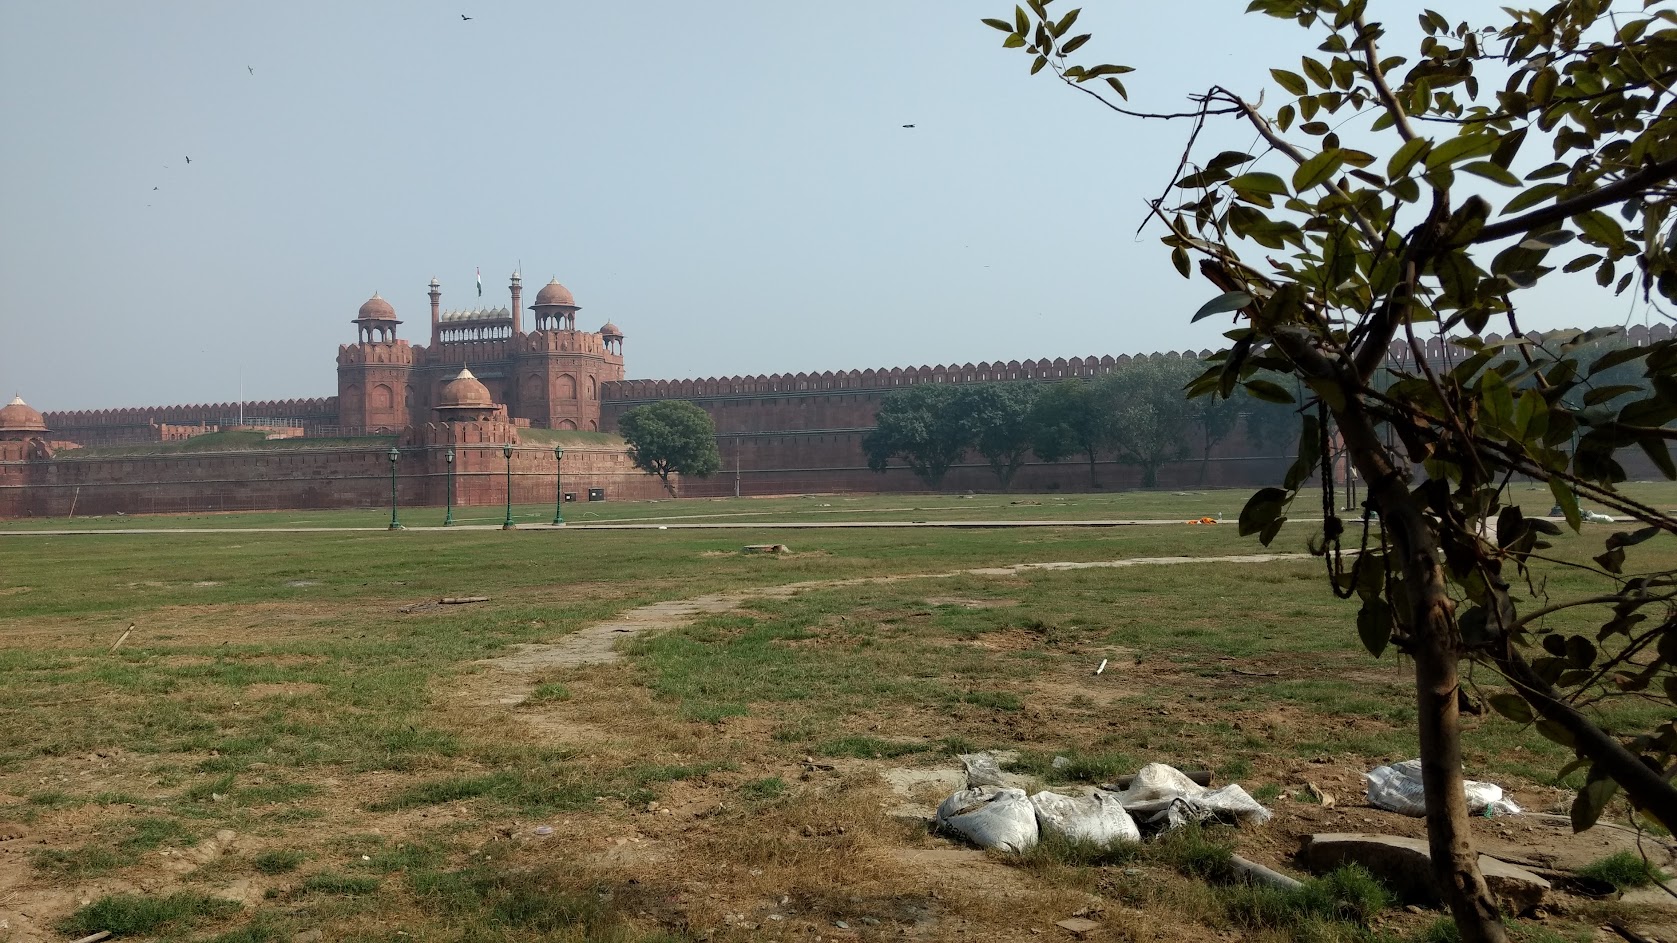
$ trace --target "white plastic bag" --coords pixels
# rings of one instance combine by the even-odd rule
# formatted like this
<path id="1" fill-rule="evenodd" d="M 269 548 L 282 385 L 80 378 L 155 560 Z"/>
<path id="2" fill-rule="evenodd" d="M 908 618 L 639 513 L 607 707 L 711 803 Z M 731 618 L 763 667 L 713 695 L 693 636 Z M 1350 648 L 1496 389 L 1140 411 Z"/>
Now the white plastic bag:
<path id="1" fill-rule="evenodd" d="M 994 849 L 1018 853 L 1026 851 L 1038 842 L 1039 832 L 1035 808 L 1022 790 L 985 786 L 957 791 L 944 801 L 937 810 L 936 821 L 940 827 L 959 835 L 981 848 Z"/>
<path id="2" fill-rule="evenodd" d="M 1426 811 L 1420 761 L 1415 759 L 1376 768 L 1364 775 L 1368 782 L 1367 797 L 1372 805 L 1413 817 L 1424 817 Z M 1520 814 L 1523 810 L 1511 800 L 1504 797 L 1503 790 L 1495 784 L 1466 780 L 1464 786 L 1469 813 L 1488 817 Z"/>
<path id="3" fill-rule="evenodd" d="M 1132 818 L 1112 793 L 1098 790 L 1088 797 L 1073 797 L 1045 791 L 1030 796 L 1029 800 L 1035 810 L 1039 831 L 1044 835 L 1056 835 L 1076 841 L 1088 841 L 1105 847 L 1119 841 L 1134 843 L 1140 841 L 1140 833 Z"/>
<path id="4" fill-rule="evenodd" d="M 962 754 L 957 757 L 962 764 L 967 778 L 968 789 L 975 789 L 982 786 L 990 786 L 1008 788 L 1012 785 L 1002 771 L 996 758 L 991 753 L 978 753 L 974 754 Z"/>
<path id="5" fill-rule="evenodd" d="M 1243 827 L 1259 826 L 1270 819 L 1271 813 L 1235 783 L 1213 790 L 1200 786 L 1180 771 L 1167 765 L 1155 763 L 1141 767 L 1128 788 L 1116 794 L 1119 802 L 1130 813 L 1145 822 L 1175 828 L 1189 821 L 1230 820 Z"/>

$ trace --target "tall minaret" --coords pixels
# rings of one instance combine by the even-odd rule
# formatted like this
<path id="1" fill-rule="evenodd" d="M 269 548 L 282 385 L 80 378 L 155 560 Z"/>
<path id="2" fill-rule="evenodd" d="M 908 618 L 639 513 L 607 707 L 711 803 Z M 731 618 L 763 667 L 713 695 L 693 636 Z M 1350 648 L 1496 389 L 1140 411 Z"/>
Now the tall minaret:
<path id="1" fill-rule="evenodd" d="M 511 277 L 510 289 L 511 293 L 511 311 L 513 336 L 516 337 L 522 333 L 521 322 L 521 276 L 516 270 Z"/>
<path id="2" fill-rule="evenodd" d="M 434 347 L 440 343 L 440 284 L 437 278 L 433 277 L 429 284 L 429 294 L 431 305 L 431 343 Z"/>

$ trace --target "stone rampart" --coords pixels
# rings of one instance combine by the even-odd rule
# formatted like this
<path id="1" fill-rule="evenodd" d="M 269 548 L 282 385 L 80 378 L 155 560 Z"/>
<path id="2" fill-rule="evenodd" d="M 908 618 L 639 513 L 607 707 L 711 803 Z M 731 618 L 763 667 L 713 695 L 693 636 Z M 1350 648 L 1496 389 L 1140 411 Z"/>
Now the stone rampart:
<path id="1" fill-rule="evenodd" d="M 388 445 L 338 448 L 295 448 L 218 452 L 167 452 L 149 455 L 77 456 L 77 449 L 50 457 L 20 448 L 0 453 L 0 517 L 41 517 L 317 508 L 389 508 L 392 479 Z M 418 437 L 404 435 L 396 467 L 397 500 L 401 508 L 443 507 L 451 491 L 456 507 L 504 505 L 510 478 L 513 504 L 549 505 L 557 499 L 553 448 L 530 444 L 515 445 L 509 466 L 503 443 L 469 436 L 453 444 L 455 462 L 446 462 L 447 444 L 412 444 Z M 633 468 L 625 449 L 602 446 L 566 447 L 563 462 L 563 487 L 585 504 L 590 489 L 603 489 L 608 500 L 662 497 L 666 494 L 658 480 Z"/>

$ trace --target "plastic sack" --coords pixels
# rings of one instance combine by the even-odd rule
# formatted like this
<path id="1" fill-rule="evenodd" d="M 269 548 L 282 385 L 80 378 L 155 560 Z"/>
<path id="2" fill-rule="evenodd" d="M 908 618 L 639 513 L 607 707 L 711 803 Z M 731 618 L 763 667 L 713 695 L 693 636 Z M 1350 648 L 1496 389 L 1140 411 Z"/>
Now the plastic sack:
<path id="1" fill-rule="evenodd" d="M 967 779 L 968 789 L 975 789 L 982 786 L 991 786 L 1011 789 L 1012 784 L 1000 768 L 997 759 L 989 753 L 959 754 L 958 759 L 962 763 Z"/>
<path id="2" fill-rule="evenodd" d="M 1413 817 L 1425 817 L 1425 803 L 1420 761 L 1415 759 L 1379 767 L 1363 775 L 1368 782 L 1367 797 L 1372 805 Z M 1495 784 L 1466 780 L 1464 786 L 1469 813 L 1488 817 L 1520 814 L 1523 810 L 1511 800 L 1504 797 L 1503 790 Z"/>
<path id="3" fill-rule="evenodd" d="M 1177 769 L 1164 764 L 1153 763 L 1140 769 L 1127 789 L 1117 792 L 1115 796 L 1124 809 L 1146 824 L 1174 828 L 1191 821 L 1223 820 L 1247 827 L 1259 825 L 1269 820 L 1271 813 L 1235 783 L 1213 790 L 1199 785 Z"/>
<path id="4" fill-rule="evenodd" d="M 1039 833 L 1035 808 L 1022 790 L 987 786 L 956 791 L 938 807 L 936 821 L 940 827 L 961 836 L 981 848 L 1020 853 L 1034 847 L 1038 841 Z"/>
<path id="5" fill-rule="evenodd" d="M 1113 794 L 1100 790 L 1087 797 L 1075 797 L 1044 791 L 1030 796 L 1029 800 L 1036 813 L 1039 831 L 1044 835 L 1056 835 L 1070 840 L 1091 842 L 1104 847 L 1120 841 L 1134 843 L 1140 841 L 1140 834 L 1135 822 Z"/>

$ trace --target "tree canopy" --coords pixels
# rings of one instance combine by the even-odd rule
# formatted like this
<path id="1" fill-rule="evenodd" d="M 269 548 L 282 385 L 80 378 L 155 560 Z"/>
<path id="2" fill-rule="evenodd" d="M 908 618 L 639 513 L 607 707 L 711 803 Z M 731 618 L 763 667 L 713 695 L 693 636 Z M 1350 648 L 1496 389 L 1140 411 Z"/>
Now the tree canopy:
<path id="1" fill-rule="evenodd" d="M 918 384 L 893 392 L 884 397 L 876 417 L 876 427 L 864 437 L 863 446 L 871 470 L 884 473 L 893 459 L 900 460 L 932 488 L 938 488 L 949 468 L 957 462 L 972 444 L 972 430 L 963 413 L 956 407 L 957 387 L 945 384 Z"/>
<path id="2" fill-rule="evenodd" d="M 618 419 L 619 431 L 630 446 L 631 457 L 636 467 L 658 476 L 670 494 L 675 495 L 671 474 L 704 478 L 720 469 L 721 459 L 715 441 L 714 425 L 709 415 L 700 407 L 690 402 L 678 400 L 665 400 L 634 407 L 624 412 Z"/>
<path id="3" fill-rule="evenodd" d="M 1369 488 L 1354 556 L 1340 552 L 1347 527 L 1327 486 L 1316 543 L 1335 594 L 1360 601 L 1355 628 L 1375 657 L 1393 648 L 1413 658 L 1431 860 L 1464 941 L 1503 941 L 1505 933 L 1468 837 L 1458 706 L 1464 660 L 1480 663 L 1506 686 L 1488 698 L 1494 709 L 1573 749 L 1584 781 L 1571 808 L 1575 827 L 1588 828 L 1621 791 L 1639 816 L 1676 828 L 1677 573 L 1652 554 L 1639 569 L 1631 557 L 1677 533 L 1677 520 L 1622 493 L 1621 450 L 1638 448 L 1666 478 L 1677 477 L 1667 443 L 1677 436 L 1677 341 L 1599 352 L 1611 330 L 1528 335 L 1518 321 L 1524 299 L 1572 273 L 1590 273 L 1604 298 L 1628 293 L 1639 316 L 1664 318 L 1677 290 L 1672 204 L 1677 203 L 1677 13 L 1653 3 L 1559 0 L 1539 9 L 1476 10 L 1477 23 L 1425 9 L 1416 47 L 1392 55 L 1387 27 L 1367 0 L 1252 0 L 1247 12 L 1296 22 L 1304 44 L 1275 59 L 1271 88 L 1238 91 L 1211 81 L 1183 107 L 1142 107 L 1129 102 L 1132 67 L 1072 59 L 1092 36 L 1073 32 L 1079 10 L 1050 13 L 1048 0 L 1029 0 L 1009 17 L 984 20 L 1044 71 L 1123 118 L 1182 121 L 1188 148 L 1159 167 L 1163 194 L 1148 211 L 1175 271 L 1209 283 L 1208 299 L 1190 318 L 1229 317 L 1228 344 L 1189 392 L 1226 398 L 1237 388 L 1299 409 L 1298 459 L 1279 484 L 1256 492 L 1241 515 L 1240 530 L 1272 542 L 1301 486 L 1323 467 L 1336 440 Z M 1525 515 L 1506 491 L 1517 475 L 1547 482 L 1570 530 L 1580 531 L 1579 495 L 1620 512 L 1634 525 L 1612 533 L 1592 560 L 1551 521 Z M 1223 120 L 1258 142 L 1251 152 L 1198 148 L 1201 130 Z M 1592 574 L 1597 585 L 1579 595 L 1552 596 L 1541 574 L 1559 566 Z M 1627 365 L 1637 371 L 1636 383 L 1604 382 Z M 1430 360 L 1428 343 L 1443 340 L 1450 358 Z M 1596 629 L 1580 633 L 1573 618 L 1591 613 Z M 1184 63 L 1208 73 L 1214 59 Z"/>

